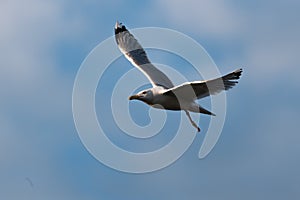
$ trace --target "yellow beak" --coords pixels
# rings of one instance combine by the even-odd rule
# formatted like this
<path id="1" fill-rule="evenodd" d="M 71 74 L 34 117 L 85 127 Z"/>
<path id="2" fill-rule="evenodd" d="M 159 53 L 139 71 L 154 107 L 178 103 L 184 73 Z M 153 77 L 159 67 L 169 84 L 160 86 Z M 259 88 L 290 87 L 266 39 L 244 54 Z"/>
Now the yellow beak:
<path id="1" fill-rule="evenodd" d="M 139 99 L 139 95 L 133 95 L 129 97 L 129 100 Z"/>

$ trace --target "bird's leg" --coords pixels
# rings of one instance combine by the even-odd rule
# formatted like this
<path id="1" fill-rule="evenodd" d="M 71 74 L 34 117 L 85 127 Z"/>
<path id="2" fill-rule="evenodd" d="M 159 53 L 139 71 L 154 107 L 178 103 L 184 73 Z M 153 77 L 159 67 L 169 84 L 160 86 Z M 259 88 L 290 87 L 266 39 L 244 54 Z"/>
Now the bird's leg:
<path id="1" fill-rule="evenodd" d="M 185 110 L 185 112 L 189 119 L 191 123 L 198 131 L 199 133 L 200 131 L 200 129 L 197 125 L 192 119 L 188 111 Z"/>

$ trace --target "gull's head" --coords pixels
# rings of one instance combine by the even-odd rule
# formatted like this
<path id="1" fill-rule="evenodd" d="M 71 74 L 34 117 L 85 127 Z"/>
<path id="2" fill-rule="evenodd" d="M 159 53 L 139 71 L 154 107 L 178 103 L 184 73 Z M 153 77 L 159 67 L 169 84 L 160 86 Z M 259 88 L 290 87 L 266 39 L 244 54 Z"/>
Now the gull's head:
<path id="1" fill-rule="evenodd" d="M 129 97 L 129 100 L 139 100 L 144 102 L 148 104 L 152 104 L 151 103 L 153 99 L 153 93 L 151 89 L 149 90 L 144 90 L 136 94 Z"/>

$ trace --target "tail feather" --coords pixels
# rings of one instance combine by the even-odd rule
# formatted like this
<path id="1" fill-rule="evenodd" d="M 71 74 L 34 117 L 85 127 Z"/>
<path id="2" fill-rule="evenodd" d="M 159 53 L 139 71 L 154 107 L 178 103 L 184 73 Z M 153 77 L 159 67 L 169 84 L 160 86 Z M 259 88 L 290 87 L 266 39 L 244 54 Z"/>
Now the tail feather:
<path id="1" fill-rule="evenodd" d="M 209 115 L 216 116 L 215 114 L 207 110 L 199 105 L 200 104 L 194 103 L 193 106 L 188 109 L 188 111 L 190 111 L 196 113 L 200 113 Z"/>
<path id="2" fill-rule="evenodd" d="M 205 109 L 199 105 L 199 113 L 201 113 L 209 115 L 216 116 L 215 114 Z"/>

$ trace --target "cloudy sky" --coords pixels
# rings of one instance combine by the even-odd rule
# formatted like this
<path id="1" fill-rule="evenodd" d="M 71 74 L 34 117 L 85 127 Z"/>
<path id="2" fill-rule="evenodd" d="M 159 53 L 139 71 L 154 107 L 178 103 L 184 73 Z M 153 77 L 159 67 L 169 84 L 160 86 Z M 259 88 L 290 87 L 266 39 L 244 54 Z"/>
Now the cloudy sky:
<path id="1" fill-rule="evenodd" d="M 300 196 L 300 145 L 299 125 L 300 71 L 300 46 L 299 1 L 222 1 L 191 1 L 99 1 L 93 0 L 80 3 L 73 1 L 41 1 L 37 0 L 19 1 L 9 1 L 5 0 L 0 2 L 0 70 L 0 199 L 184 199 L 283 199 L 287 197 L 297 200 Z M 221 73 L 226 73 L 239 67 L 243 67 L 244 73 L 238 86 L 227 93 L 227 114 L 224 128 L 221 137 L 212 152 L 203 161 L 196 158 L 205 133 L 197 135 L 196 140 L 180 159 L 167 168 L 149 174 L 129 174 L 110 169 L 95 159 L 87 150 L 81 142 L 74 124 L 72 112 L 72 90 L 76 74 L 82 62 L 92 49 L 104 40 L 113 35 L 113 28 L 116 20 L 122 21 L 130 28 L 149 27 L 147 26 L 169 28 L 185 33 L 203 46 L 216 63 Z M 123 57 L 117 61 L 125 71 L 133 68 Z M 148 121 L 147 114 L 133 112 L 132 117 L 141 118 L 140 124 Z M 168 123 L 161 139 L 166 140 L 173 138 L 168 131 L 173 127 Z M 157 51 L 148 54 L 156 62 L 163 60 Z M 146 105 L 135 102 L 129 105 L 148 112 Z M 115 142 L 125 146 L 128 140 L 112 135 Z M 103 87 L 105 91 L 98 91 L 97 99 L 105 96 L 111 86 Z M 152 145 L 161 145 L 161 141 L 153 139 Z M 203 131 L 207 126 L 207 118 L 203 118 Z M 116 67 L 109 73 L 117 73 Z M 172 63 L 172 59 L 165 61 Z"/>

